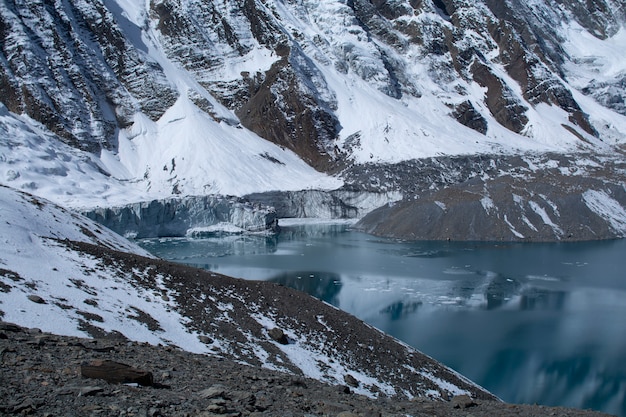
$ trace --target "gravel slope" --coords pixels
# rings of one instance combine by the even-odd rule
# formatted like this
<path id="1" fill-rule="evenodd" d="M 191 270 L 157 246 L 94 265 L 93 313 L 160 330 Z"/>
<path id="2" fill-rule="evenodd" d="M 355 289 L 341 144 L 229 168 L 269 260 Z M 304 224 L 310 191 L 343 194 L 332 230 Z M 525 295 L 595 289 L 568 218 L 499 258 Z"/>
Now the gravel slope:
<path id="1" fill-rule="evenodd" d="M 236 361 L 210 355 L 193 354 L 173 347 L 135 343 L 119 337 L 89 339 L 54 335 L 1 322 L 0 324 L 0 415 L 83 416 L 333 416 L 341 417 L 360 416 L 543 416 L 588 417 L 606 415 L 590 411 L 525 405 L 513 405 L 491 400 L 470 400 L 466 397 L 454 397 L 449 401 L 435 401 L 421 398 L 411 401 L 386 398 L 373 399 L 353 393 L 347 385 L 334 386 L 303 377 L 242 364 Z M 153 385 L 117 384 L 81 376 L 81 367 L 96 360 L 112 360 L 151 372 L 153 376 Z"/>

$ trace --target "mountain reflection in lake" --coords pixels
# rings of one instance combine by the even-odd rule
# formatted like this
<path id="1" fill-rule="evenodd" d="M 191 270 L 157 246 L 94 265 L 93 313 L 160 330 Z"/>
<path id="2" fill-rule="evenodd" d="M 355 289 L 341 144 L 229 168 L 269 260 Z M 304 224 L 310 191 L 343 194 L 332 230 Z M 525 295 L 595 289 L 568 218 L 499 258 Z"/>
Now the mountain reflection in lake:
<path id="1" fill-rule="evenodd" d="M 509 402 L 570 406 L 596 409 L 626 417 L 626 240 L 619 241 L 555 244 L 460 243 L 444 242 L 399 242 L 350 231 L 347 224 L 298 224 L 286 227 L 278 237 L 240 236 L 215 236 L 202 239 L 151 239 L 138 242 L 157 256 L 237 277 L 274 281 L 306 292 L 352 314 L 445 363 Z"/>

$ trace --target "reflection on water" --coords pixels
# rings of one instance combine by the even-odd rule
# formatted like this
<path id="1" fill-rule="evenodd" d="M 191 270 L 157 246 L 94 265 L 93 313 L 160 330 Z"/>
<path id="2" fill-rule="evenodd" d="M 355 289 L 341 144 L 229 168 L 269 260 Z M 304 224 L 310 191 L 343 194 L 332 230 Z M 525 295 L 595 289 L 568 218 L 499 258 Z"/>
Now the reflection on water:
<path id="1" fill-rule="evenodd" d="M 269 280 L 301 290 L 351 313 L 443 362 L 482 385 L 506 401 L 592 408 L 626 417 L 626 282 L 624 276 L 626 241 L 599 242 L 568 244 L 508 244 L 429 242 L 398 242 L 349 231 L 346 224 L 286 226 L 278 237 L 237 235 L 196 239 L 158 239 L 141 241 L 145 248 L 164 258 L 243 278 Z"/>
<path id="2" fill-rule="evenodd" d="M 382 315 L 388 315 L 390 320 L 397 320 L 404 319 L 408 316 L 415 313 L 419 307 L 423 304 L 421 301 L 404 302 L 405 301 L 397 301 L 381 309 L 379 312 Z"/>
<path id="3" fill-rule="evenodd" d="M 293 272 L 284 272 L 280 273 L 275 276 L 268 279 L 270 281 L 284 285 L 307 293 L 319 299 L 335 305 L 338 303 L 338 295 L 342 287 L 340 275 L 328 272 L 308 271 L 297 271 Z"/>
<path id="4" fill-rule="evenodd" d="M 532 288 L 520 296 L 519 308 L 522 310 L 551 310 L 560 311 L 565 309 L 566 305 L 566 299 L 569 294 L 564 291 L 551 291 L 549 290 Z"/>
<path id="5" fill-rule="evenodd" d="M 184 263 L 193 264 L 195 259 L 202 259 L 232 256 L 240 256 L 273 253 L 277 251 L 278 240 L 277 236 L 249 235 L 217 235 L 200 238 L 164 238 L 142 239 L 138 243 L 162 258 Z"/>

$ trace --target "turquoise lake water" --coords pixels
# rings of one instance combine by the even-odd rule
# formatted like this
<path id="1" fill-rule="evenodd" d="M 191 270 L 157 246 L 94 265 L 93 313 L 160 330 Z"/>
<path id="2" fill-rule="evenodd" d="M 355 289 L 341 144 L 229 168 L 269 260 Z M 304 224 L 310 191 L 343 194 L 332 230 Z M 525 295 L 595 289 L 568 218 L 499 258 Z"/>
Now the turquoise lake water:
<path id="1" fill-rule="evenodd" d="M 200 239 L 183 238 L 149 239 L 138 242 L 145 248 L 160 257 L 240 278 L 273 281 L 307 292 L 352 314 L 426 353 L 470 378 L 507 402 L 570 406 L 595 409 L 626 417 L 626 240 L 577 243 L 488 243 L 408 242 L 379 238 L 350 230 L 349 224 L 286 224 L 278 237 L 239 235 L 212 236 Z"/>

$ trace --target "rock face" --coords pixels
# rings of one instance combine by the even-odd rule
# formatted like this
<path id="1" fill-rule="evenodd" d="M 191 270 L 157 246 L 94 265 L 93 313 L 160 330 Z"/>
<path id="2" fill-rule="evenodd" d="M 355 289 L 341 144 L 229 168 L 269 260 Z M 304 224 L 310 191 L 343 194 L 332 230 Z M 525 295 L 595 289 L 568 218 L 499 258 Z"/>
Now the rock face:
<path id="1" fill-rule="evenodd" d="M 117 130 L 131 124 L 133 116 L 138 110 L 156 120 L 172 105 L 179 94 L 166 78 L 161 67 L 147 56 L 141 45 L 133 44 L 132 39 L 138 36 L 137 27 L 132 33 L 128 20 L 119 14 L 119 9 L 107 7 L 103 2 L 82 1 L 65 3 L 38 1 L 9 0 L 0 7 L 0 32 L 3 40 L 0 55 L 0 90 L 3 102 L 10 111 L 19 114 L 26 114 L 44 125 L 70 145 L 96 153 L 102 148 L 117 149 Z"/>
<path id="2" fill-rule="evenodd" d="M 176 198 L 131 204 L 123 207 L 99 208 L 84 214 L 119 234 L 138 238 L 172 236 L 184 236 L 192 229 L 201 229 L 225 223 L 235 227 L 241 231 L 250 232 L 275 232 L 277 225 L 277 216 L 273 209 L 252 204 L 239 198 L 218 196 L 208 196 L 204 197 L 194 197 Z"/>
<path id="3" fill-rule="evenodd" d="M 553 241 L 606 239 L 624 237 L 626 233 L 626 222 L 613 223 L 604 218 L 602 210 L 609 210 L 613 207 L 624 213 L 622 208 L 626 203 L 626 194 L 623 188 L 615 184 L 607 186 L 598 181 L 562 181 L 556 188 L 549 183 L 530 183 L 509 178 L 501 178 L 486 183 L 480 179 L 423 195 L 417 200 L 407 201 L 377 209 L 355 226 L 360 229 L 375 234 L 405 239 L 428 240 Z M 571 188 L 565 191 L 560 187 L 567 183 Z M 591 187 L 592 192 L 582 187 Z"/>

